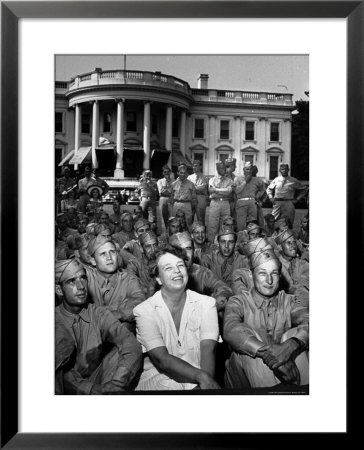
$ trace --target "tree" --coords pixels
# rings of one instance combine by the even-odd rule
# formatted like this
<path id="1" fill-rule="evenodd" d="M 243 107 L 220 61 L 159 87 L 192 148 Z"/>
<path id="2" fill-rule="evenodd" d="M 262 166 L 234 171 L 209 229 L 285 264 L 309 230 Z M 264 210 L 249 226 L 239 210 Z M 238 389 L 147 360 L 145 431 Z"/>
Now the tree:
<path id="1" fill-rule="evenodd" d="M 291 159 L 292 168 L 291 172 L 293 176 L 301 180 L 309 180 L 309 102 L 301 99 L 296 102 L 296 108 L 297 114 L 292 115 L 292 136 Z M 309 92 L 307 91 L 304 93 L 309 97 Z"/>

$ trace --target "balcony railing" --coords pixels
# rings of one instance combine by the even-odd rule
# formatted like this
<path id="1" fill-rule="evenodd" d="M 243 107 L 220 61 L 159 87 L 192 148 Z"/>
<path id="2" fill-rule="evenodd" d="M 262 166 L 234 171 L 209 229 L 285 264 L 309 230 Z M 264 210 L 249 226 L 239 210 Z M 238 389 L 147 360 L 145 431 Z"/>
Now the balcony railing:
<path id="1" fill-rule="evenodd" d="M 270 104 L 289 106 L 293 106 L 293 94 L 289 94 L 258 92 L 240 91 L 205 89 L 194 89 L 190 89 L 192 94 L 197 100 L 199 98 L 203 101 L 237 103 L 247 103 Z"/>

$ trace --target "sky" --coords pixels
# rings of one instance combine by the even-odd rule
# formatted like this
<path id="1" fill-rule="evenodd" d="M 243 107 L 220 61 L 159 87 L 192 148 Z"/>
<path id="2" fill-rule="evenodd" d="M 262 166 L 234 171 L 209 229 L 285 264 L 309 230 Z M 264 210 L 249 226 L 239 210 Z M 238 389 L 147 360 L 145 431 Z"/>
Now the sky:
<path id="1" fill-rule="evenodd" d="M 115 55 L 57 55 L 55 59 L 55 75 L 57 81 L 67 81 L 77 75 L 93 71 L 97 67 L 107 70 L 124 69 L 124 63 L 126 59 L 126 69 L 131 70 L 159 71 L 168 75 L 174 76 L 188 82 L 191 88 L 196 88 L 198 75 L 202 73 L 209 74 L 208 87 L 212 89 L 233 90 L 258 91 L 281 93 L 287 92 L 293 94 L 293 100 L 308 99 L 304 92 L 309 90 L 309 55 L 156 55 L 149 55 L 142 55 Z"/>

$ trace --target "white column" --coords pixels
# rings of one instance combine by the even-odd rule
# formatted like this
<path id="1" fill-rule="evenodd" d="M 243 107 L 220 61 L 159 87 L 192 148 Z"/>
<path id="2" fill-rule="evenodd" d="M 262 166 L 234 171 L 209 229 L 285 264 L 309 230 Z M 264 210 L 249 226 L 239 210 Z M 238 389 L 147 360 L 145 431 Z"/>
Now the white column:
<path id="1" fill-rule="evenodd" d="M 237 159 L 236 169 L 235 174 L 237 171 L 240 175 L 240 164 L 241 156 L 240 147 L 241 149 L 240 140 L 240 116 L 234 116 L 234 142 L 233 140 L 234 153 L 233 157 Z"/>
<path id="2" fill-rule="evenodd" d="M 187 154 L 186 153 L 186 111 L 184 110 L 181 111 L 180 124 L 180 150 L 183 155 Z"/>
<path id="3" fill-rule="evenodd" d="M 97 100 L 95 100 L 93 104 L 93 111 L 92 132 L 92 165 L 93 169 L 98 167 L 98 163 L 96 153 L 96 147 L 98 146 L 99 138 L 99 104 Z"/>
<path id="4" fill-rule="evenodd" d="M 124 136 L 124 99 L 117 99 L 117 127 L 116 146 L 117 158 L 116 163 L 116 167 L 114 171 L 114 178 L 124 178 L 123 162 L 123 158 Z"/>
<path id="5" fill-rule="evenodd" d="M 144 115 L 143 138 L 144 157 L 143 164 L 143 170 L 151 169 L 150 168 L 150 127 L 151 123 L 150 106 L 150 102 L 145 102 L 144 105 Z"/>
<path id="6" fill-rule="evenodd" d="M 166 111 L 166 122 L 165 143 L 165 148 L 171 152 L 170 155 L 168 162 L 169 167 L 173 166 L 172 165 L 172 106 L 168 105 Z"/>
<path id="7" fill-rule="evenodd" d="M 209 174 L 215 174 L 216 172 L 216 157 L 215 146 L 216 142 L 215 129 L 215 122 L 216 116 L 212 115 L 209 115 L 209 126 L 208 139 L 209 155 L 212 155 L 212 162 L 210 157 L 209 162 Z"/>
<path id="8" fill-rule="evenodd" d="M 74 145 L 75 155 L 76 155 L 80 146 L 81 138 L 80 140 L 81 134 L 81 105 L 76 103 L 75 108 L 75 141 Z M 74 164 L 74 170 L 78 170 L 78 164 Z"/>

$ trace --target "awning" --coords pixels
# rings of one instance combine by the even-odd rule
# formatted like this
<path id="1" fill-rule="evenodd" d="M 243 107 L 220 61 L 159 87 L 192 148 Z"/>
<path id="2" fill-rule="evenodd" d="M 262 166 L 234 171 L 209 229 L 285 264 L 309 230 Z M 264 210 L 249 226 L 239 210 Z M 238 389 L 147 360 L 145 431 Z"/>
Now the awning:
<path id="1" fill-rule="evenodd" d="M 70 151 L 63 159 L 58 165 L 60 167 L 64 165 L 71 159 L 74 154 L 74 149 Z"/>
<path id="2" fill-rule="evenodd" d="M 113 144 L 109 144 L 105 145 L 99 146 L 95 149 L 99 151 L 99 150 L 103 151 L 101 150 L 115 150 L 116 146 Z"/>
<path id="3" fill-rule="evenodd" d="M 175 166 L 180 165 L 178 164 L 183 163 L 187 165 L 188 166 L 192 167 L 192 163 L 190 159 L 182 154 L 182 152 L 178 149 L 173 149 L 172 154 L 172 165 Z"/>
<path id="4" fill-rule="evenodd" d="M 151 153 L 151 155 L 152 159 L 154 155 L 160 154 L 164 154 L 169 156 L 171 152 L 172 151 L 162 148 L 157 148 L 153 149 Z"/>
<path id="5" fill-rule="evenodd" d="M 90 159 L 89 163 L 90 161 L 91 163 L 91 151 L 92 147 L 88 146 L 90 147 L 80 147 L 74 155 L 70 161 L 69 164 L 81 164 L 87 161 L 84 160 L 88 159 L 86 160 Z"/>

